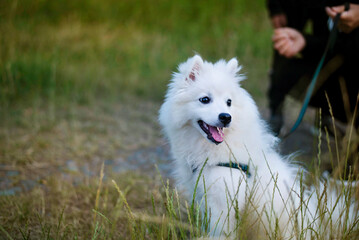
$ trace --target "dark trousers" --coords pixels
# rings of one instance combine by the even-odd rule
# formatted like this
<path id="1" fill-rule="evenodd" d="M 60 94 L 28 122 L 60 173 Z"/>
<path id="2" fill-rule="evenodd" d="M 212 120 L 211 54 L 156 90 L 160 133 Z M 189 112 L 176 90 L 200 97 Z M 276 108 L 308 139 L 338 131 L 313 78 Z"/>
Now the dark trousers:
<path id="1" fill-rule="evenodd" d="M 333 73 L 325 81 L 311 98 L 310 105 L 322 109 L 323 115 L 330 115 L 330 109 L 331 106 L 334 117 L 344 122 L 351 122 L 351 115 L 354 111 L 359 91 L 359 61 L 350 57 L 344 57 L 343 65 Z M 298 82 L 305 76 L 311 80 L 320 59 L 317 56 L 309 59 L 299 58 L 288 59 L 275 52 L 273 59 L 273 64 L 270 76 L 270 84 L 268 92 L 269 106 L 272 114 L 281 114 L 281 107 L 286 97 L 292 89 L 299 86 Z M 300 89 L 296 89 L 296 92 L 306 92 L 307 84 Z M 330 107 L 326 95 L 326 93 L 329 99 Z"/>

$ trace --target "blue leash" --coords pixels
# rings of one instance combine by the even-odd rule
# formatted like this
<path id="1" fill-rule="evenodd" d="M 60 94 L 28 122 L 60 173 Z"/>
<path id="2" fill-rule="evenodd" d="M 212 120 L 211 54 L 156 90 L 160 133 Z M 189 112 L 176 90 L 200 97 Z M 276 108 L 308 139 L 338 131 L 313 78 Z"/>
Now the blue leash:
<path id="1" fill-rule="evenodd" d="M 287 137 L 296 130 L 302 121 L 308 106 L 315 86 L 317 81 L 317 79 L 322 68 L 327 54 L 333 47 L 335 43 L 337 37 L 338 31 L 337 27 L 341 14 L 342 13 L 339 13 L 335 16 L 333 26 L 330 33 L 329 39 L 327 43 L 326 48 L 324 52 L 316 69 L 312 79 L 306 93 L 302 107 L 297 119 L 290 131 L 283 138 Z M 345 11 L 349 10 L 349 4 L 345 4 Z"/>

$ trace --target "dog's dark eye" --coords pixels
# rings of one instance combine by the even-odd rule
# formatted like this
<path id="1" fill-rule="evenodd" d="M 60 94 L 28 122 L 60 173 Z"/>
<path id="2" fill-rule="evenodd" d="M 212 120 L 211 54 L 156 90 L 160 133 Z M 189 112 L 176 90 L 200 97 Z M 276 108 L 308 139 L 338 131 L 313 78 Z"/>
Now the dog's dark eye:
<path id="1" fill-rule="evenodd" d="M 232 102 L 231 99 L 228 99 L 227 102 L 227 106 L 230 107 Z"/>
<path id="2" fill-rule="evenodd" d="M 210 103 L 210 98 L 206 96 L 207 97 L 203 97 L 199 99 L 200 102 L 204 104 L 206 104 Z"/>

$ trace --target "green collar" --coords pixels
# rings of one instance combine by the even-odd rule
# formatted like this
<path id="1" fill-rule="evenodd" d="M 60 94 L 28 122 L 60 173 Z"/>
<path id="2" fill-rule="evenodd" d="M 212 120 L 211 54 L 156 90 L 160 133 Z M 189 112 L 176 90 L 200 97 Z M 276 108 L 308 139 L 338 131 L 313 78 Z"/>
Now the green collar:
<path id="1" fill-rule="evenodd" d="M 239 163 L 236 163 L 230 162 L 228 163 L 219 163 L 215 166 L 227 167 L 237 169 L 243 171 L 245 174 L 246 172 L 247 177 L 250 177 L 251 175 L 249 171 L 248 170 L 248 165 L 243 165 Z"/>
<path id="2" fill-rule="evenodd" d="M 244 164 L 229 162 L 227 163 L 219 163 L 215 166 L 226 167 L 237 169 L 243 171 L 247 176 L 248 177 L 252 176 L 251 175 L 248 169 L 248 165 Z M 197 171 L 198 167 L 196 167 L 192 169 L 192 172 L 195 173 Z"/>

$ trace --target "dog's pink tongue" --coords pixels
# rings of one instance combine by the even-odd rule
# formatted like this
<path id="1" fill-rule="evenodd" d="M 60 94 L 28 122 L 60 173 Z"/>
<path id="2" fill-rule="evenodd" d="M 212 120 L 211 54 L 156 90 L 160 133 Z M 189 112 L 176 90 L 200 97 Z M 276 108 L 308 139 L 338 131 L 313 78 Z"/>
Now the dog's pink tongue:
<path id="1" fill-rule="evenodd" d="M 224 137 L 222 129 L 216 127 L 210 126 L 209 125 L 209 130 L 211 134 L 215 141 L 220 142 L 224 141 L 223 140 L 223 135 Z"/>

